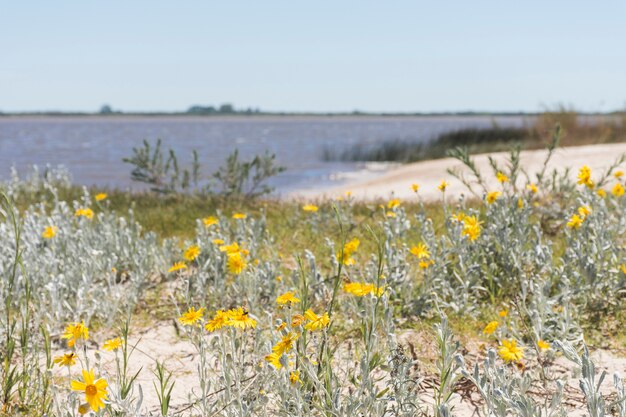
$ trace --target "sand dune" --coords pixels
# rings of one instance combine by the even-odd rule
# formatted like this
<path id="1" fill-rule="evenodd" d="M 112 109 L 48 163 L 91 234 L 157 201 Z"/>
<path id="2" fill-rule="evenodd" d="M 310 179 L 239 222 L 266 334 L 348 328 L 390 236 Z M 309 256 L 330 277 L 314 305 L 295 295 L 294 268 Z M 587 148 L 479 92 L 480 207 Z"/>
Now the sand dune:
<path id="1" fill-rule="evenodd" d="M 441 192 L 436 188 L 443 179 L 449 183 L 446 193 L 447 197 L 456 198 L 462 195 L 469 195 L 467 188 L 457 179 L 448 173 L 448 169 L 458 170 L 470 178 L 469 170 L 458 161 L 450 158 L 436 160 L 412 163 L 391 170 L 373 179 L 355 181 L 339 187 L 309 192 L 295 193 L 291 196 L 313 199 L 335 198 L 350 190 L 354 198 L 368 200 L 383 198 L 388 198 L 392 195 L 399 198 L 414 198 L 415 196 L 411 188 L 412 183 L 420 184 L 419 194 L 425 200 L 436 200 L 441 198 Z M 575 178 L 580 167 L 587 164 L 592 170 L 594 179 L 624 153 L 626 155 L 626 143 L 560 148 L 556 150 L 548 165 L 548 172 L 556 171 L 563 172 L 568 168 L 572 171 L 568 175 Z M 507 167 L 509 154 L 505 152 L 477 155 L 472 158 L 482 174 L 489 189 L 500 189 L 498 184 L 488 159 L 490 155 L 501 167 Z M 521 166 L 533 181 L 542 167 L 547 155 L 547 149 L 521 152 Z M 520 183 L 527 181 L 525 177 L 518 179 Z"/>

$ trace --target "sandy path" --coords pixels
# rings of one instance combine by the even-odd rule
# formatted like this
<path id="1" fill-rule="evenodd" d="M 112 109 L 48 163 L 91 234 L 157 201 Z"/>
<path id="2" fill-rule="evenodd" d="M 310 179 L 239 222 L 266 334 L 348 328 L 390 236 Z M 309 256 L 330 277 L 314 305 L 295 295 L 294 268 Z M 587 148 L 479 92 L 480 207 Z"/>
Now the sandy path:
<path id="1" fill-rule="evenodd" d="M 447 197 L 457 198 L 463 194 L 467 195 L 468 191 L 462 183 L 447 172 L 448 169 L 459 169 L 468 175 L 469 171 L 457 160 L 450 158 L 443 159 L 408 164 L 389 171 L 376 178 L 365 181 L 356 181 L 340 187 L 308 192 L 297 192 L 290 195 L 295 198 L 316 199 L 335 198 L 350 190 L 354 198 L 369 200 L 393 196 L 403 199 L 416 197 L 411 188 L 412 183 L 420 184 L 420 197 L 426 200 L 436 200 L 441 198 L 441 192 L 436 188 L 444 178 L 449 184 L 446 193 Z M 626 154 L 626 143 L 561 148 L 557 149 L 548 166 L 548 173 L 555 169 L 560 171 L 571 168 L 570 177 L 575 178 L 580 167 L 587 164 L 592 170 L 593 178 L 597 178 L 607 167 L 623 154 Z M 493 173 L 488 157 L 494 158 L 501 167 L 507 166 L 508 152 L 476 155 L 472 158 L 485 179 L 489 189 L 495 190 L 500 188 Z M 521 166 L 533 180 L 542 167 L 547 154 L 546 149 L 521 152 Z"/>

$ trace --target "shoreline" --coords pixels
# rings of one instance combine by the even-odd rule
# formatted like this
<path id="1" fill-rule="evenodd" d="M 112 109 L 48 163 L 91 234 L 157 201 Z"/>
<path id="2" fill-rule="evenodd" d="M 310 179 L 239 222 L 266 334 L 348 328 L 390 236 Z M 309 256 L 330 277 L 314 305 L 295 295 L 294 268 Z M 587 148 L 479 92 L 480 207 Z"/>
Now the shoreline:
<path id="1" fill-rule="evenodd" d="M 286 197 L 293 199 L 325 200 L 339 197 L 350 191 L 354 199 L 369 201 L 391 198 L 407 199 L 416 197 L 410 186 L 415 183 L 419 185 L 419 196 L 426 201 L 436 201 L 442 198 L 442 194 L 437 188 L 443 179 L 449 183 L 445 194 L 446 198 L 457 198 L 472 195 L 461 182 L 450 174 L 448 170 L 458 170 L 471 179 L 468 168 L 452 157 L 406 164 L 390 170 L 372 179 L 357 179 L 343 185 L 308 191 L 304 190 L 291 193 Z M 548 165 L 546 173 L 552 172 L 555 168 L 559 173 L 569 169 L 569 177 L 575 179 L 579 168 L 584 165 L 589 165 L 595 177 L 626 152 L 626 143 L 616 143 L 565 147 L 556 149 Z M 483 176 L 484 181 L 489 190 L 500 190 L 501 186 L 496 179 L 489 161 L 490 156 L 500 166 L 506 169 L 509 152 L 498 152 L 473 155 L 472 159 Z M 520 166 L 532 179 L 541 169 L 548 153 L 547 149 L 522 151 L 520 155 Z M 522 174 L 518 181 L 518 186 L 526 183 L 526 177 Z M 626 163 L 619 165 L 624 168 Z"/>

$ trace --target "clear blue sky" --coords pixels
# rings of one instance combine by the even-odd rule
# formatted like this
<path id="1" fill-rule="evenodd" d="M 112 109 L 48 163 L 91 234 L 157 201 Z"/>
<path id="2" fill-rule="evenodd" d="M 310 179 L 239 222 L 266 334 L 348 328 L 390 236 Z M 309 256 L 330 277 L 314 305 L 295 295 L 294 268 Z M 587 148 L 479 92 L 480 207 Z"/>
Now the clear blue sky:
<path id="1" fill-rule="evenodd" d="M 0 9 L 0 111 L 61 110 L 95 111 L 105 102 L 121 110 L 184 110 L 194 104 L 232 103 L 238 107 L 254 106 L 266 110 L 307 111 L 457 111 L 461 110 L 536 111 L 562 103 L 584 111 L 607 111 L 626 108 L 626 1 L 383 1 L 199 1 L 117 0 L 99 1 L 4 1 Z"/>

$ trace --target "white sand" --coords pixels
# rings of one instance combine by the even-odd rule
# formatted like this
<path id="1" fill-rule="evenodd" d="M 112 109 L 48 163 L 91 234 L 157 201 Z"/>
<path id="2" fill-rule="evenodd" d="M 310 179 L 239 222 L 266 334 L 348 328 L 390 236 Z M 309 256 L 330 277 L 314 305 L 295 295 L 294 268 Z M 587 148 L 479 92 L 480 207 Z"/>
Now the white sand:
<path id="1" fill-rule="evenodd" d="M 469 170 L 458 161 L 451 158 L 407 164 L 389 171 L 376 178 L 368 180 L 358 180 L 342 186 L 324 190 L 295 192 L 290 196 L 295 198 L 316 199 L 335 198 L 350 190 L 355 199 L 370 200 L 394 196 L 401 199 L 416 198 L 410 186 L 415 183 L 420 185 L 419 194 L 425 200 L 436 200 L 441 198 L 441 192 L 436 188 L 444 179 L 450 184 L 446 191 L 446 197 L 455 199 L 462 195 L 469 195 L 467 189 L 462 183 L 447 172 L 448 169 L 460 170 L 470 179 Z M 612 163 L 623 154 L 626 154 L 626 143 L 560 148 L 556 150 L 548 166 L 548 173 L 556 169 L 561 172 L 567 168 L 571 168 L 570 177 L 575 178 L 580 167 L 587 164 L 592 170 L 592 177 L 596 178 Z M 509 153 L 482 154 L 472 157 L 489 188 L 497 191 L 500 187 L 496 180 L 488 159 L 490 155 L 501 167 L 506 167 Z M 546 150 L 522 151 L 520 164 L 533 181 L 542 167 L 547 154 Z"/>

